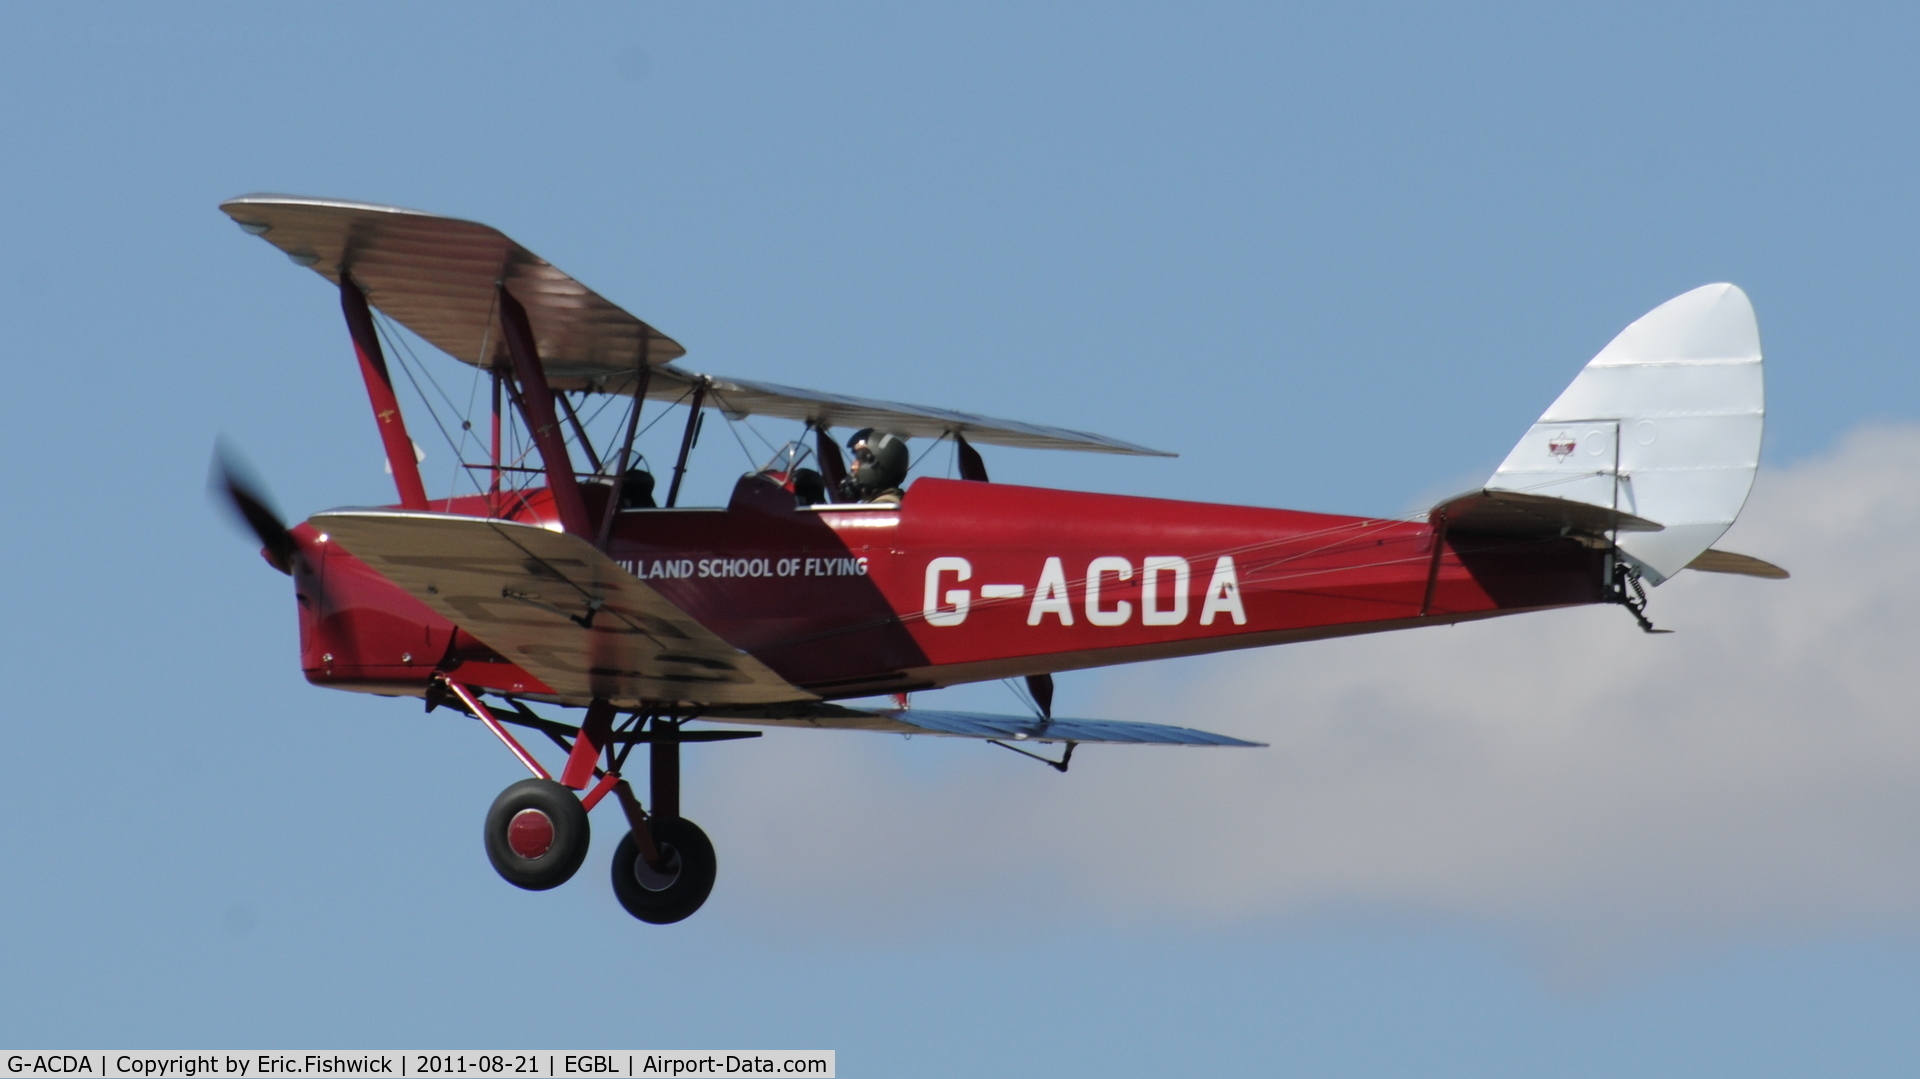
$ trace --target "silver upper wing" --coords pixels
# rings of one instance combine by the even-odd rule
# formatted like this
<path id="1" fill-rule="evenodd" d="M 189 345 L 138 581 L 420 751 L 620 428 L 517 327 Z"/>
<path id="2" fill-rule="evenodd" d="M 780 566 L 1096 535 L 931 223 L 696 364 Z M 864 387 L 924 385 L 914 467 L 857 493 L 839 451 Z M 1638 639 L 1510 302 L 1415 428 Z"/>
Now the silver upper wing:
<path id="1" fill-rule="evenodd" d="M 648 398 L 677 399 L 686 395 L 696 379 L 706 378 L 709 384 L 706 404 L 733 418 L 760 415 L 809 422 L 820 428 L 877 428 L 905 436 L 934 438 L 957 433 L 976 443 L 1039 449 L 1059 449 L 1147 456 L 1176 456 L 1170 453 L 1093 433 L 995 418 L 941 408 L 876 400 L 721 376 L 703 376 L 669 364 L 653 372 Z M 618 392 L 632 385 L 631 374 L 610 382 L 607 392 Z"/>
<path id="2" fill-rule="evenodd" d="M 909 436 L 932 437 L 956 433 L 983 444 L 1160 456 L 1172 454 L 1100 435 L 931 407 L 861 398 L 683 370 L 668 363 L 686 353 L 679 344 L 564 273 L 489 225 L 392 206 L 278 194 L 253 194 L 229 200 L 220 207 L 241 226 L 336 284 L 348 272 L 373 306 L 456 359 L 488 368 L 508 365 L 498 326 L 495 286 L 501 282 L 526 309 L 546 375 L 555 389 L 631 394 L 643 358 L 654 370 L 648 398 L 670 401 L 687 397 L 696 379 L 709 382 L 707 405 L 731 416 L 762 415 L 812 422 L 821 427 L 876 427 Z"/>
<path id="3" fill-rule="evenodd" d="M 539 353 L 551 379 L 558 385 L 635 372 L 644 339 L 649 364 L 663 364 L 686 353 L 680 345 L 564 273 L 497 230 L 480 223 L 391 206 L 278 194 L 254 194 L 228 200 L 220 208 L 245 229 L 337 284 L 344 269 L 377 308 L 435 346 L 466 363 L 489 367 L 507 362 L 498 328 L 495 285 L 502 282 L 527 311 Z"/>

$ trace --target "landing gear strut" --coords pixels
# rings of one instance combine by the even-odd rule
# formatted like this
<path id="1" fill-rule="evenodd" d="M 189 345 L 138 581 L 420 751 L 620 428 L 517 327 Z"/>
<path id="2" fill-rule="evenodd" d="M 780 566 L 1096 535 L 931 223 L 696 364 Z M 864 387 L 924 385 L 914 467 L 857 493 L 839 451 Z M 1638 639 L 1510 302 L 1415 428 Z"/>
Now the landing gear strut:
<path id="1" fill-rule="evenodd" d="M 679 816 L 680 724 L 656 718 L 650 746 L 650 779 L 654 813 L 647 817 L 623 785 L 619 792 L 633 827 L 616 848 L 611 868 L 612 889 L 624 909 L 637 919 L 654 924 L 669 924 L 688 918 L 705 903 L 717 876 L 717 860 L 711 841 L 696 824 Z"/>
<path id="2" fill-rule="evenodd" d="M 589 811 L 611 793 L 619 803 L 630 827 L 616 849 L 612 866 L 613 889 L 623 908 L 637 919 L 654 924 L 668 924 L 688 918 L 704 904 L 716 880 L 717 861 L 712 843 L 698 826 L 680 816 L 680 745 L 689 741 L 717 741 L 759 736 L 759 731 L 682 731 L 682 720 L 637 714 L 616 729 L 614 707 L 606 701 L 594 701 L 578 729 L 545 720 L 511 700 L 517 714 L 495 715 L 469 688 L 442 676 L 428 697 L 429 710 L 451 697 L 489 728 L 534 775 L 503 790 L 489 811 L 484 834 L 489 861 L 506 881 L 527 890 L 550 890 L 568 881 L 582 865 L 590 840 Z M 557 782 L 505 728 L 505 722 L 540 730 L 569 753 L 567 765 Z M 635 744 L 649 743 L 651 815 L 619 773 Z"/>

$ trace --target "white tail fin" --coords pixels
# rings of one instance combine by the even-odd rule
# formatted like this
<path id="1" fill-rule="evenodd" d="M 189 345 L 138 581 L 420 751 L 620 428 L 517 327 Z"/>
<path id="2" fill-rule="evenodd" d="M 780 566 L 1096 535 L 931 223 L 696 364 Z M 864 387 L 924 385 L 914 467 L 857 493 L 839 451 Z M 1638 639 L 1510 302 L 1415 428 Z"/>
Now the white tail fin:
<path id="1" fill-rule="evenodd" d="M 1764 418 L 1763 366 L 1756 319 L 1748 297 L 1737 286 L 1722 283 L 1700 287 L 1666 302 L 1627 327 L 1594 357 L 1516 446 L 1486 485 L 1487 489 L 1554 497 L 1611 508 L 1662 524 L 1661 531 L 1620 533 L 1617 546 L 1656 584 L 1682 570 L 1725 532 L 1742 510 L 1757 468 Z"/>

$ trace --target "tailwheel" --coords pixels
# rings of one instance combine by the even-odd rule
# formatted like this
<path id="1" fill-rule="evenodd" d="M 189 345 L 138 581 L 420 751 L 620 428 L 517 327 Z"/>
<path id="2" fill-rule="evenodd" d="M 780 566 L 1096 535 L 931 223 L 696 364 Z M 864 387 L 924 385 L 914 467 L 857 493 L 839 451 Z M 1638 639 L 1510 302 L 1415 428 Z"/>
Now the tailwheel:
<path id="1" fill-rule="evenodd" d="M 538 891 L 557 887 L 571 878 L 583 863 L 589 844 L 590 828 L 586 809 L 571 791 L 550 779 L 529 778 L 509 786 L 496 798 L 486 818 L 485 845 L 491 864 L 503 879 L 521 888 Z"/>
<path id="2" fill-rule="evenodd" d="M 637 919 L 654 924 L 669 924 L 688 918 L 702 906 L 711 892 L 717 873 L 717 859 L 711 841 L 699 827 L 686 819 L 655 817 L 647 822 L 660 855 L 659 864 L 650 866 L 641 855 L 640 845 L 631 831 L 623 837 L 616 850 L 612 866 L 612 887 L 623 908 Z"/>

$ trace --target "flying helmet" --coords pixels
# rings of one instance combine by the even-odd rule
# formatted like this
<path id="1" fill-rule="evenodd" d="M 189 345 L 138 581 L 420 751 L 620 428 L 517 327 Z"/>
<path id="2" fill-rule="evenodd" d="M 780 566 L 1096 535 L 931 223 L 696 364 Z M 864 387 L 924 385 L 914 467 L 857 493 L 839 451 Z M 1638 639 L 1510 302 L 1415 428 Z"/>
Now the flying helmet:
<path id="1" fill-rule="evenodd" d="M 847 442 L 857 465 L 853 479 L 860 492 L 870 496 L 891 488 L 897 488 L 905 480 L 910 463 L 910 453 L 905 439 L 895 434 L 867 428 L 855 433 Z"/>

